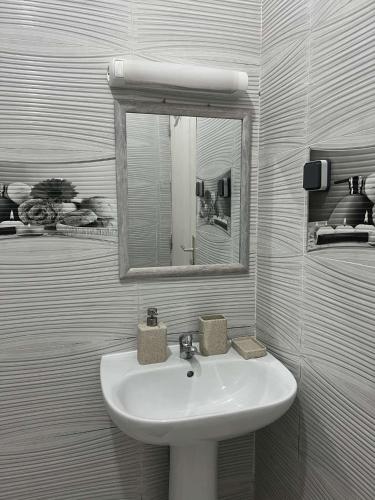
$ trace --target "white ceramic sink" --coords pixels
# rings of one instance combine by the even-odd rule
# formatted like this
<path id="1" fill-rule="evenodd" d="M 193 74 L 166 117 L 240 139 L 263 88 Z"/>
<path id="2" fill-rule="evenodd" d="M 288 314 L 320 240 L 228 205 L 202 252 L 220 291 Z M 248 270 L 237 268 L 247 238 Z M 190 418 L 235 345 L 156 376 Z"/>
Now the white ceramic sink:
<path id="1" fill-rule="evenodd" d="M 294 377 L 279 361 L 270 354 L 258 359 L 245 360 L 232 348 L 224 355 L 206 357 L 197 355 L 191 360 L 184 360 L 179 357 L 179 347 L 171 347 L 169 359 L 164 364 L 140 365 L 137 361 L 136 351 L 122 352 L 103 356 L 101 363 L 101 378 L 102 390 L 107 409 L 114 423 L 129 436 L 147 443 L 171 445 L 170 499 L 210 500 L 216 498 L 216 445 L 217 441 L 254 431 L 273 422 L 286 412 L 295 398 L 297 386 Z M 192 492 L 192 480 L 198 487 Z M 188 377 L 188 372 L 193 372 L 192 376 Z"/>

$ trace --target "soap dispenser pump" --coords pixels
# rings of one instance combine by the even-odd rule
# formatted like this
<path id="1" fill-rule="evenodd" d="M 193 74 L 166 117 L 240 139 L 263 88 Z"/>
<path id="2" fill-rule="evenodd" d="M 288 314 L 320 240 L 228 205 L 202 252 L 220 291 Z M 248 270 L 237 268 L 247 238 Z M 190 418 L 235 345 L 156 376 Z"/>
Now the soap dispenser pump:
<path id="1" fill-rule="evenodd" d="M 156 307 L 149 307 L 147 310 L 147 315 L 146 322 L 142 322 L 138 324 L 137 347 L 137 359 L 140 364 L 148 364 L 164 362 L 168 358 L 167 339 L 167 326 L 162 322 L 158 322 L 158 313 Z"/>
<path id="2" fill-rule="evenodd" d="M 364 188 L 364 176 L 353 176 L 348 178 L 336 181 L 334 184 L 348 183 L 349 190 L 349 194 L 339 201 L 333 211 L 328 221 L 329 225 L 337 226 L 341 224 L 346 220 L 346 224 L 354 227 L 362 223 L 366 214 L 366 210 L 370 215 L 373 204 L 372 203 L 363 192 Z M 372 225 L 372 220 L 368 222 Z"/>

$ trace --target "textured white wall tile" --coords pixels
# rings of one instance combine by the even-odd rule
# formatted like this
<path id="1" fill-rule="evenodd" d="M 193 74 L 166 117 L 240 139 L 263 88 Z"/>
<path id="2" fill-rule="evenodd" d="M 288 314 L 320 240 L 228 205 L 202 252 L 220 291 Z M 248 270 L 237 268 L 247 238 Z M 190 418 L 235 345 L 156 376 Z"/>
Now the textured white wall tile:
<path id="1" fill-rule="evenodd" d="M 299 418 L 298 403 L 294 403 L 291 409 L 279 421 L 256 433 L 256 481 L 255 498 L 258 500 L 296 500 L 302 498 L 301 491 L 301 477 L 299 465 L 298 446 L 298 438 Z"/>
<path id="2" fill-rule="evenodd" d="M 367 386 L 364 390 L 372 390 L 375 396 L 375 379 L 373 370 L 375 361 L 375 347 L 373 341 L 373 335 L 375 292 L 375 261 L 371 267 L 353 262 L 340 261 L 319 257 L 318 252 L 316 257 L 310 257 L 305 260 L 304 303 L 304 323 L 302 343 L 303 352 L 307 356 L 318 357 L 323 360 L 329 361 L 333 359 L 337 369 L 348 370 L 353 376 L 363 378 L 362 384 Z"/>
<path id="3" fill-rule="evenodd" d="M 147 307 L 154 305 L 158 307 L 160 319 L 166 322 L 170 333 L 176 333 L 190 331 L 198 331 L 198 318 L 200 314 L 215 313 L 223 314 L 228 318 L 228 327 L 241 327 L 254 324 L 255 311 L 252 305 L 255 301 L 254 296 L 254 279 L 250 280 L 247 276 L 237 277 L 228 276 L 223 283 L 223 278 L 208 278 L 204 281 L 195 279 L 187 280 L 167 280 L 157 283 L 151 281 L 138 285 L 139 307 L 139 319 L 144 319 Z"/>
<path id="4" fill-rule="evenodd" d="M 299 342 L 301 330 L 301 309 L 302 273 L 301 258 L 294 257 L 290 258 L 274 258 L 258 256 L 257 265 L 257 330 L 259 338 L 277 352 L 279 349 L 294 354 L 299 353 Z"/>
<path id="5" fill-rule="evenodd" d="M 254 463 L 253 453 L 249 453 L 249 449 L 254 451 L 254 434 L 250 434 L 227 440 L 219 443 L 218 476 L 218 485 L 219 493 L 218 500 L 247 500 L 253 497 L 254 484 L 253 482 L 255 461 Z"/>
<path id="6" fill-rule="evenodd" d="M 307 486 L 306 498 L 315 498 L 324 493 L 326 498 L 360 498 L 366 500 L 372 500 L 375 487 L 373 468 L 375 458 L 374 449 L 374 436 L 375 426 L 373 389 L 371 401 L 364 391 L 363 383 L 353 377 L 348 363 L 348 369 L 344 370 L 336 365 L 334 357 L 329 363 L 317 358 L 306 358 L 302 367 L 301 397 L 303 410 L 300 434 L 300 451 L 306 473 L 305 479 Z M 315 476 L 314 485 L 309 484 L 310 478 Z"/>
<path id="7" fill-rule="evenodd" d="M 314 142 L 328 138 L 333 135 L 337 136 L 367 131 L 375 129 L 375 90 L 372 83 L 375 76 L 375 70 L 373 62 L 373 56 L 375 49 L 375 39 L 373 25 L 374 5 L 371 0 L 355 2 L 341 2 L 337 0 L 331 0 L 322 7 L 322 2 L 312 2 L 312 23 L 310 76 L 311 86 L 309 100 L 310 115 L 309 120 L 309 141 Z"/>
<path id="8" fill-rule="evenodd" d="M 99 429 L 94 431 L 75 433 L 74 440 L 69 436 L 60 438 L 54 446 L 54 438 L 39 432 L 40 444 L 35 450 L 22 450 L 22 441 L 18 449 L 2 450 L 0 455 L 1 485 L 0 499 L 4 500 L 8 499 L 27 500 L 80 500 L 87 499 L 100 500 L 104 498 L 114 500 L 134 500 L 140 497 L 141 490 L 138 480 L 140 475 L 139 460 L 139 443 L 129 438 L 116 429 Z M 121 470 L 127 470 L 126 480 L 121 479 Z"/>
<path id="9" fill-rule="evenodd" d="M 300 498 L 301 484 L 300 480 L 301 476 L 299 469 L 299 441 L 300 407 L 298 397 L 286 414 L 274 423 L 261 430 L 256 432 L 256 490 L 255 498 L 262 500 L 270 499 L 275 500 L 295 500 Z M 299 382 L 300 376 L 300 356 L 288 353 L 278 346 L 274 349 L 269 347 L 270 352 L 274 355 L 290 370 Z"/>
<path id="10" fill-rule="evenodd" d="M 297 41 L 299 42 L 303 40 L 308 36 L 309 30 L 308 5 L 305 0 L 263 0 L 262 5 L 262 64 L 270 60 L 274 57 L 277 58 L 282 53 L 287 51 L 289 46 Z"/>
<path id="11" fill-rule="evenodd" d="M 306 141 L 307 93 L 307 43 L 303 41 L 296 41 L 284 52 L 278 53 L 268 61 L 263 61 L 262 66 L 261 100 L 260 147 L 260 154 L 280 153 L 305 146 Z"/>
<path id="12" fill-rule="evenodd" d="M 272 155 L 268 157 L 263 153 L 259 170 L 258 207 L 258 251 L 260 255 L 283 256 L 302 255 L 304 239 L 301 229 L 304 223 L 305 201 L 305 194 L 301 188 L 303 167 L 307 153 L 303 149 L 279 155 Z"/>

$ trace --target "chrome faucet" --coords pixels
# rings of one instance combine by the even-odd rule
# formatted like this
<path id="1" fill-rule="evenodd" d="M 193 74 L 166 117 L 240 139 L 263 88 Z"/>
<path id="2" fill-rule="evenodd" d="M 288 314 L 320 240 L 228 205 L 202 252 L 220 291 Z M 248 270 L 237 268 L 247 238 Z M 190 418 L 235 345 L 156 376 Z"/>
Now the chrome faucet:
<path id="1" fill-rule="evenodd" d="M 183 359 L 192 359 L 193 356 L 197 353 L 197 349 L 193 344 L 193 335 L 191 334 L 182 334 L 179 336 L 180 352 L 180 357 Z"/>

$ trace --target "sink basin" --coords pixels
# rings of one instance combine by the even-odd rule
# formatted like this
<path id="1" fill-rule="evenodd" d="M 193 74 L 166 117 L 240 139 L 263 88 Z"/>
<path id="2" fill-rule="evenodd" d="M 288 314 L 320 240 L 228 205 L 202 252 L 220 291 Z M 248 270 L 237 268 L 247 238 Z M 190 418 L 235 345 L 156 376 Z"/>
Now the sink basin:
<path id="1" fill-rule="evenodd" d="M 216 499 L 216 442 L 254 431 L 273 422 L 286 412 L 295 398 L 297 386 L 294 377 L 279 361 L 270 354 L 258 359 L 245 360 L 231 348 L 227 354 L 205 357 L 198 355 L 191 360 L 184 360 L 179 357 L 179 346 L 170 348 L 169 358 L 165 363 L 146 365 L 138 364 L 136 351 L 123 352 L 105 355 L 101 359 L 101 381 L 104 400 L 109 414 L 116 425 L 128 435 L 143 442 L 171 446 L 170 500 L 190 498 L 207 500 Z M 197 491 L 192 491 L 192 477 L 195 484 Z M 209 480 L 208 469 L 212 474 Z"/>

